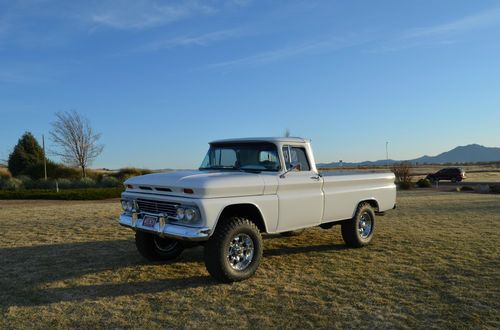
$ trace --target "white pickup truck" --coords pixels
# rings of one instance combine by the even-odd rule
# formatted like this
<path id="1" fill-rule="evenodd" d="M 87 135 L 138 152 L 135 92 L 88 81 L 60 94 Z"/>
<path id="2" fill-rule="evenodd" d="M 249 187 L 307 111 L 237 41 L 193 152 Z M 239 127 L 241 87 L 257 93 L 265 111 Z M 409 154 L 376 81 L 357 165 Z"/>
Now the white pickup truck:
<path id="1" fill-rule="evenodd" d="M 345 243 L 356 248 L 371 242 L 375 227 L 375 216 L 395 207 L 396 191 L 393 173 L 352 173 L 348 172 L 318 173 L 309 139 L 287 138 L 250 138 L 213 141 L 199 170 L 157 173 L 134 177 L 127 180 L 121 201 L 123 212 L 120 216 L 119 223 L 134 230 L 136 246 L 141 255 L 152 261 L 174 260 L 185 248 L 200 244 L 204 245 L 206 267 L 209 273 L 219 281 L 230 282 L 246 279 L 254 274 L 260 263 L 263 251 L 262 233 L 290 235 L 305 228 L 316 226 L 328 229 L 339 223 Z"/>

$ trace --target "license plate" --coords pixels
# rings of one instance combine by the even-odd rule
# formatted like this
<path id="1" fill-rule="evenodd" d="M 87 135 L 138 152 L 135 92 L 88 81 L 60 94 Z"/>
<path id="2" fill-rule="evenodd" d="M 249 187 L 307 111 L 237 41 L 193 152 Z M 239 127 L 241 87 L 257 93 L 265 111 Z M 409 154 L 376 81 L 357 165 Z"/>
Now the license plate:
<path id="1" fill-rule="evenodd" d="M 157 221 L 157 217 L 153 216 L 145 215 L 143 219 L 143 226 L 148 227 L 154 227 Z"/>

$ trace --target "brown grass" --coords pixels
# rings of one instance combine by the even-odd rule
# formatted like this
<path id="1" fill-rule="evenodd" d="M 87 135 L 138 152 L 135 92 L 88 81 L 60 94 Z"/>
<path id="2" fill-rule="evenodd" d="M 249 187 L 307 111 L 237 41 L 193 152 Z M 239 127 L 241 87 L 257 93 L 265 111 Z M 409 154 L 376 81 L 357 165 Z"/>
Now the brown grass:
<path id="1" fill-rule="evenodd" d="M 198 247 L 185 252 L 177 262 L 166 264 L 149 264 L 139 257 L 134 246 L 132 232 L 117 225 L 118 203 L 89 202 L 17 203 L 0 202 L 0 328 L 140 328 L 197 327 L 210 328 L 231 327 L 322 327 L 388 327 L 423 328 L 500 327 L 500 238 L 498 229 L 500 222 L 500 198 L 496 195 L 443 193 L 427 190 L 399 193 L 397 209 L 378 219 L 375 239 L 370 246 L 362 249 L 351 249 L 344 246 L 337 226 L 329 230 L 309 229 L 302 236 L 290 238 L 270 237 L 265 238 L 265 257 L 256 275 L 250 280 L 230 285 L 217 284 L 209 276 L 204 267 L 202 249 Z"/>
<path id="2" fill-rule="evenodd" d="M 0 167 L 0 179 L 8 179 L 12 177 L 12 176 L 9 170 L 5 167 Z"/>

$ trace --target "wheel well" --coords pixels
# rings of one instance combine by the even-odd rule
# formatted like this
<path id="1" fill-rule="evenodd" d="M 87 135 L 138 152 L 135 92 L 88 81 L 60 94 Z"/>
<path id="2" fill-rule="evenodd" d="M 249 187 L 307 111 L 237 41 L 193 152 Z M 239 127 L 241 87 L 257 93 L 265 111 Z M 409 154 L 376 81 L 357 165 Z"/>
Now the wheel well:
<path id="1" fill-rule="evenodd" d="M 376 212 L 380 211 L 379 210 L 379 206 L 377 201 L 373 199 L 368 199 L 370 200 L 364 200 L 358 203 L 358 206 L 364 203 L 368 203 L 374 210 Z"/>
<path id="2" fill-rule="evenodd" d="M 226 206 L 220 215 L 218 221 L 217 225 L 220 223 L 218 222 L 227 218 L 233 216 L 245 217 L 254 222 L 261 232 L 267 232 L 265 225 L 264 220 L 260 211 L 255 205 L 251 204 L 236 204 L 232 205 Z"/>

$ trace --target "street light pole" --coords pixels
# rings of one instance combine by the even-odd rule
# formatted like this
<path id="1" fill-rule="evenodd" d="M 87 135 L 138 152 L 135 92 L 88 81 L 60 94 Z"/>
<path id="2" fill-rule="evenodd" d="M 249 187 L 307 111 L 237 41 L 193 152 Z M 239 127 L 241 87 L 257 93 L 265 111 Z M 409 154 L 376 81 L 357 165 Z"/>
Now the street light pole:
<path id="1" fill-rule="evenodd" d="M 47 170 L 46 157 L 45 146 L 44 135 L 42 135 L 43 154 L 44 160 L 44 175 L 46 181 L 47 179 Z"/>
<path id="2" fill-rule="evenodd" d="M 387 140 L 386 142 L 386 166 L 389 166 L 389 162 L 388 151 L 388 146 L 389 142 Z"/>

